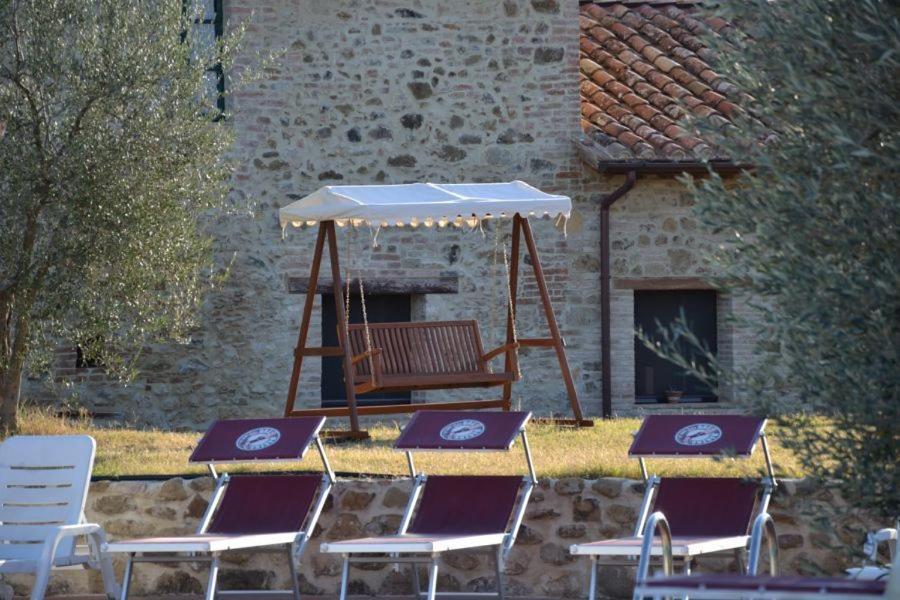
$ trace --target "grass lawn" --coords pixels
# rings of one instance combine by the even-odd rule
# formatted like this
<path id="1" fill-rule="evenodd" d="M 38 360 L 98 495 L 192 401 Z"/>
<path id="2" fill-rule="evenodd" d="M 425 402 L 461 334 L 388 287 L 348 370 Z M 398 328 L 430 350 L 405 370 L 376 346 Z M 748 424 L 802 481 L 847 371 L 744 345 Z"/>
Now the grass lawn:
<path id="1" fill-rule="evenodd" d="M 200 434 L 123 428 L 116 429 L 96 427 L 89 420 L 61 419 L 40 411 L 24 410 L 21 418 L 20 433 L 33 435 L 88 433 L 97 440 L 98 450 L 94 470 L 94 477 L 191 474 L 205 473 L 203 466 L 189 465 L 187 459 Z M 531 425 L 528 431 L 537 473 L 542 477 L 578 476 L 592 478 L 603 476 L 640 478 L 638 461 L 626 457 L 632 434 L 639 427 L 640 419 L 618 419 L 610 421 L 597 421 L 594 428 L 564 429 L 546 425 Z M 407 472 L 404 454 L 391 448 L 401 425 L 397 422 L 370 428 L 371 439 L 364 442 L 329 443 L 326 448 L 333 467 L 340 474 L 402 475 Z M 417 453 L 416 466 L 430 473 L 459 474 L 480 473 L 513 474 L 524 472 L 524 460 L 517 442 L 512 452 L 456 453 Z M 719 460 L 661 459 L 649 461 L 650 471 L 663 475 L 706 476 L 738 476 L 760 474 L 764 468 L 762 453 L 758 451 L 751 460 Z M 769 439 L 777 474 L 784 477 L 800 477 L 803 473 L 796 458 L 779 444 L 779 434 L 786 433 L 770 427 Z M 318 456 L 311 451 L 301 464 L 301 469 L 319 469 Z"/>

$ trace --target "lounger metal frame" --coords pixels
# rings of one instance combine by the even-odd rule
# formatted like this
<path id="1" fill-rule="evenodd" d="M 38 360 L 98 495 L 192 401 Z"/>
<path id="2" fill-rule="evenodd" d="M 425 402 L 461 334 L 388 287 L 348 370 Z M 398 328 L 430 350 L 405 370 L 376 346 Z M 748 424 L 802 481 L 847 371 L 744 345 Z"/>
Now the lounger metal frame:
<path id="1" fill-rule="evenodd" d="M 663 478 L 649 474 L 644 456 L 637 456 L 645 488 L 634 530 L 634 537 L 641 537 L 647 550 L 639 556 L 642 561 L 646 553 L 647 568 L 653 563 L 661 560 L 653 558 L 659 553 L 653 551 L 652 544 L 653 535 L 648 536 L 646 532 L 655 530 L 657 520 L 650 517 L 662 516 L 661 512 L 651 514 L 655 495 Z M 758 436 L 763 451 L 767 474 L 761 481 L 762 491 L 756 509 L 749 544 L 750 548 L 761 545 L 763 534 L 770 534 L 774 540 L 774 525 L 768 513 L 768 509 L 772 494 L 778 485 L 764 428 L 765 420 Z M 589 600 L 595 600 L 597 596 L 597 579 L 600 566 L 633 566 L 638 555 L 624 554 L 622 560 L 601 559 L 601 555 L 590 554 Z M 714 553 L 720 551 L 715 549 L 702 549 L 692 555 L 678 556 L 669 556 L 669 569 L 675 569 L 679 562 L 683 574 L 690 574 L 694 556 Z M 773 554 L 770 561 L 773 575 L 777 566 L 777 543 L 770 541 L 769 548 Z M 739 564 L 743 568 L 748 549 L 734 551 Z M 653 458 L 684 458 L 688 455 L 672 454 L 654 454 Z M 581 554 L 575 550 L 579 544 L 573 544 L 569 550 L 574 554 Z M 672 551 L 672 537 L 670 532 L 668 538 L 670 555 Z M 661 561 L 665 569 L 665 551 Z M 668 522 L 664 526 L 668 533 Z M 752 549 L 749 554 L 753 556 Z"/>
<path id="2" fill-rule="evenodd" d="M 463 595 L 467 597 L 496 597 L 502 600 L 506 597 L 502 577 L 503 566 L 511 550 L 524 517 L 529 499 L 537 482 L 537 478 L 524 424 L 519 431 L 528 471 L 525 477 L 507 530 L 498 544 L 494 556 L 494 562 L 497 581 L 497 591 L 468 593 L 437 592 L 438 568 L 438 559 L 442 553 L 453 549 L 438 549 L 425 556 L 420 553 L 409 553 L 393 552 L 394 548 L 386 546 L 367 550 L 357 554 L 371 554 L 393 553 L 388 557 L 356 556 L 351 552 L 343 553 L 340 600 L 347 600 L 350 564 L 359 563 L 387 563 L 395 565 L 395 569 L 399 569 L 400 564 L 406 563 L 411 565 L 413 590 L 417 600 L 424 595 L 428 600 L 434 600 L 439 596 Z M 427 481 L 427 475 L 423 472 L 418 472 L 414 462 L 412 448 L 405 451 L 408 468 L 413 486 L 398 529 L 398 536 L 405 534 L 413 518 L 418 501 Z M 426 590 L 422 590 L 417 566 L 421 564 L 428 565 L 428 578 Z M 440 450 L 444 452 L 455 450 Z M 473 539 L 482 536 L 472 536 Z"/>
<path id="3" fill-rule="evenodd" d="M 828 592 L 822 588 L 816 592 L 767 589 L 763 584 L 757 590 L 739 589 L 729 589 L 718 586 L 714 588 L 678 586 L 674 584 L 669 587 L 645 585 L 649 578 L 650 559 L 653 542 L 658 531 L 662 548 L 663 578 L 673 575 L 672 537 L 666 517 L 660 511 L 649 516 L 645 529 L 633 600 L 673 598 L 704 600 L 798 600 L 822 599 L 833 600 L 877 600 L 879 596 L 841 592 Z M 758 515 L 754 523 L 749 552 L 748 576 L 758 576 L 761 560 L 768 559 L 770 574 L 775 575 L 777 571 L 777 543 L 774 526 L 770 516 L 765 513 Z M 885 593 L 881 598 L 894 598 L 900 596 L 900 555 L 893 557 L 893 564 Z M 888 542 L 896 537 L 896 530 L 885 529 L 878 532 L 874 541 L 876 547 L 873 552 L 877 551 L 877 542 Z M 766 538 L 768 550 L 766 555 L 762 555 L 762 540 Z"/>
<path id="4" fill-rule="evenodd" d="M 283 594 L 292 596 L 293 600 L 300 600 L 297 565 L 307 545 L 332 488 L 336 481 L 336 477 L 325 452 L 319 433 L 324 423 L 324 419 L 315 432 L 314 443 L 323 466 L 322 482 L 312 508 L 292 542 L 288 544 L 280 544 L 287 554 L 292 586 L 292 590 L 265 590 L 266 595 Z M 217 595 L 244 594 L 253 593 L 246 590 L 217 590 L 221 551 L 212 551 L 205 555 L 191 552 L 169 550 L 162 554 L 139 552 L 130 552 L 126 563 L 121 590 L 120 600 L 127 600 L 136 563 L 209 563 L 208 581 L 205 593 L 205 600 L 214 600 Z M 208 507 L 201 518 L 196 531 L 197 535 L 206 534 L 210 523 L 224 496 L 231 477 L 227 472 L 217 472 L 215 461 L 210 461 L 206 465 L 215 483 Z M 271 551 L 272 545 L 240 548 L 244 551 Z M 285 462 L 277 460 L 264 462 Z"/>

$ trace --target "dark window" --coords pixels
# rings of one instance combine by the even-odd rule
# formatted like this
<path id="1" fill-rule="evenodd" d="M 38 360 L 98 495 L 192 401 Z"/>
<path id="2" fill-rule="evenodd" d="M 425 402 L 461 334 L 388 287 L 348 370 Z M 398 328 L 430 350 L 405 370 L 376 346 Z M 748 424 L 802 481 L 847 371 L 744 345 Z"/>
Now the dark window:
<path id="1" fill-rule="evenodd" d="M 634 297 L 635 326 L 651 338 L 656 337 L 658 323 L 665 327 L 675 322 L 683 310 L 690 328 L 694 333 L 714 354 L 717 350 L 717 325 L 716 292 L 710 290 L 645 291 L 637 290 Z M 635 339 L 635 389 L 638 403 L 666 402 L 668 398 L 682 402 L 709 402 L 717 400 L 715 392 L 702 382 L 678 366 L 660 357 L 643 345 L 642 341 Z M 683 346 L 681 351 L 700 364 L 707 365 L 706 359 L 687 346 Z"/>
<path id="2" fill-rule="evenodd" d="M 367 317 L 370 323 L 383 322 L 409 322 L 411 311 L 411 297 L 407 295 L 365 295 Z M 345 406 L 346 404 L 342 359 L 338 357 L 327 357 L 322 360 L 321 394 L 323 407 Z M 329 294 L 322 294 L 322 338 L 324 346 L 338 346 L 337 324 L 334 297 Z M 412 395 L 408 392 L 391 392 L 389 393 L 371 393 L 358 396 L 358 404 L 363 405 L 389 404 L 409 402 Z M 350 323 L 363 323 L 362 310 L 359 295 L 351 295 L 350 308 Z"/>
<path id="3" fill-rule="evenodd" d="M 223 35 L 223 0 L 183 0 L 183 9 L 197 15 L 193 22 L 193 39 L 202 46 L 207 48 L 215 46 Z M 216 106 L 220 114 L 225 111 L 225 84 L 223 67 L 219 61 L 207 68 L 206 75 L 206 99 L 211 106 Z"/>
<path id="4" fill-rule="evenodd" d="M 103 367 L 103 363 L 98 357 L 90 355 L 82 345 L 78 345 L 76 348 L 76 355 L 75 368 L 80 369 L 90 369 Z"/>

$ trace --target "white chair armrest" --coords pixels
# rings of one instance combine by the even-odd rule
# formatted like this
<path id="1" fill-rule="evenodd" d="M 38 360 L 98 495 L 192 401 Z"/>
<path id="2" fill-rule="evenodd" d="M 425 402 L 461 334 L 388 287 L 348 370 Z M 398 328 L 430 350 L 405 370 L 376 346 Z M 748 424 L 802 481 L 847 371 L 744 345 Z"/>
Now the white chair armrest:
<path id="1" fill-rule="evenodd" d="M 90 555 L 88 560 L 90 565 L 101 570 L 108 598 L 117 598 L 119 588 L 114 576 L 109 558 L 103 554 L 106 543 L 105 531 L 99 524 L 91 523 L 82 523 L 71 525 L 62 525 L 55 528 L 44 541 L 39 568 L 45 570 L 43 577 L 47 577 L 54 564 L 55 555 L 59 545 L 64 539 L 81 536 L 86 536 L 88 540 Z"/>
<path id="2" fill-rule="evenodd" d="M 747 573 L 752 576 L 758 575 L 760 566 L 763 537 L 765 537 L 767 543 L 769 567 L 770 575 L 777 575 L 778 568 L 777 564 L 778 554 L 778 549 L 776 533 L 774 522 L 771 516 L 767 513 L 761 513 L 755 518 L 751 532 Z"/>

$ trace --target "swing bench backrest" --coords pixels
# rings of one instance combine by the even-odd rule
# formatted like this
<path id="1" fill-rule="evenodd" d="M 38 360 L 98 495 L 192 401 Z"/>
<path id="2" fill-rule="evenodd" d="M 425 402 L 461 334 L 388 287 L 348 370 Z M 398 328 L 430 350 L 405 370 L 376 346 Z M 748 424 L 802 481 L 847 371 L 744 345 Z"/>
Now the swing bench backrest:
<path id="1" fill-rule="evenodd" d="M 368 381 L 377 388 L 406 387 L 416 389 L 432 387 L 466 387 L 499 385 L 515 379 L 514 373 L 492 373 L 489 366 L 490 359 L 513 349 L 516 345 L 510 344 L 485 355 L 477 322 L 473 320 L 401 323 L 372 323 L 368 325 L 371 342 L 367 345 L 365 324 L 353 324 L 349 326 L 349 341 L 354 360 L 356 382 Z"/>

